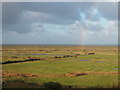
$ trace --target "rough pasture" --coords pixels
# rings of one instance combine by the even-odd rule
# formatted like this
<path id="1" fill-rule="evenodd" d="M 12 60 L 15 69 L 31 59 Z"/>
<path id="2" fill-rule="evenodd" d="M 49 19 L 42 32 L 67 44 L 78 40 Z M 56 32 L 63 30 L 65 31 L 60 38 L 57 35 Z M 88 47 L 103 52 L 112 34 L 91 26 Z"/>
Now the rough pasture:
<path id="1" fill-rule="evenodd" d="M 112 86 L 118 87 L 118 75 L 120 75 L 118 72 L 119 67 L 118 66 L 118 47 L 112 46 L 3 46 L 2 55 L 2 59 L 1 63 L 5 63 L 7 64 L 3 64 L 3 74 L 2 72 L 3 78 L 3 82 L 6 82 L 9 87 L 10 84 L 6 81 L 22 80 L 27 83 L 31 82 L 39 85 L 43 85 L 44 83 L 51 82 L 57 82 L 63 85 L 64 86 L 71 86 L 71 88 L 81 88 L 94 87 L 98 87 L 98 86 L 102 88 L 107 87 L 114 87 Z M 6 86 L 4 85 L 4 87 L 8 87 Z M 9 63 L 9 64 L 6 63 L 10 62 Z"/>

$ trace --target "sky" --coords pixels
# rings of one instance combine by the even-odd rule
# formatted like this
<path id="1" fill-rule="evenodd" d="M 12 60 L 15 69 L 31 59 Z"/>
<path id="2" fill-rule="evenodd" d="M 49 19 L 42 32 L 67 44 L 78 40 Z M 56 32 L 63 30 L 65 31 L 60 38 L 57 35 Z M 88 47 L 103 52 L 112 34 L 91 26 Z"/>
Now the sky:
<path id="1" fill-rule="evenodd" d="M 2 5 L 2 43 L 5 44 L 63 44 L 82 45 L 117 45 L 118 43 L 118 3 L 116 2 L 3 2 Z"/>

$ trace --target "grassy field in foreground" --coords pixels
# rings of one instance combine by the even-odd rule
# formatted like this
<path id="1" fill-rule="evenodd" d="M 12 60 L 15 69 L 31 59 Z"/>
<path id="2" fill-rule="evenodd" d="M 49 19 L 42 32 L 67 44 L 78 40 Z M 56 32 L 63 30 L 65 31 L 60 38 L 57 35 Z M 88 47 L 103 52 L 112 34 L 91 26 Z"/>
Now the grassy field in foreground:
<path id="1" fill-rule="evenodd" d="M 102 87 L 102 88 L 107 87 L 111 88 L 112 87 L 118 87 L 118 52 L 117 47 L 113 46 L 62 46 L 3 46 L 3 50 L 2 52 L 3 57 L 1 62 L 15 61 L 26 60 L 31 59 L 31 58 L 35 60 L 39 58 L 41 60 L 35 61 L 29 61 L 25 62 L 11 63 L 2 65 L 3 71 L 3 80 L 4 83 L 2 88 L 13 87 L 15 86 L 11 84 L 19 83 L 21 86 L 19 87 L 26 87 L 25 85 L 29 87 L 45 87 L 43 83 L 53 82 L 57 82 L 61 84 L 63 88 L 67 86 L 70 88 L 75 88 Z M 25 83 L 24 85 L 19 82 L 24 81 Z M 36 86 L 33 85 L 36 84 Z"/>

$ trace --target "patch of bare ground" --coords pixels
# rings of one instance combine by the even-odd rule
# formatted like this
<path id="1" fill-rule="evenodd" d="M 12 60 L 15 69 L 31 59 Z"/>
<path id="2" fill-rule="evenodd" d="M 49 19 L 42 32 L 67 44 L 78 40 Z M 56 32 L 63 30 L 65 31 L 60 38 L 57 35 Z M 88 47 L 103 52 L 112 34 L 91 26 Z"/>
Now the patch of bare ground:
<path id="1" fill-rule="evenodd" d="M 14 76 L 27 77 L 74 77 L 86 75 L 120 75 L 120 73 L 114 72 L 105 72 L 107 73 L 103 72 L 75 72 L 64 74 L 55 75 L 45 74 L 37 74 L 23 73 L 11 72 L 3 71 L 1 75 L 4 76 Z"/>

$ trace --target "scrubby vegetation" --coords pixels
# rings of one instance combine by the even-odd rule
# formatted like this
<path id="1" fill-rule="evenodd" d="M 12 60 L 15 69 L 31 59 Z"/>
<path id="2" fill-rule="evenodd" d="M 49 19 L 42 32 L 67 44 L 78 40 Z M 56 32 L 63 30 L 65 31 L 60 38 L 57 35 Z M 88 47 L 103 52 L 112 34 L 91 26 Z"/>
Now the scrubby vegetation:
<path id="1" fill-rule="evenodd" d="M 1 63 L 3 68 L 2 77 L 3 75 L 3 88 L 12 88 L 16 87 L 17 88 L 19 84 L 19 88 L 25 88 L 23 87 L 30 88 L 118 88 L 118 75 L 120 75 L 118 72 L 119 67 L 118 66 L 118 48 L 113 46 L 63 46 L 3 46 L 2 55 L 2 59 Z"/>

